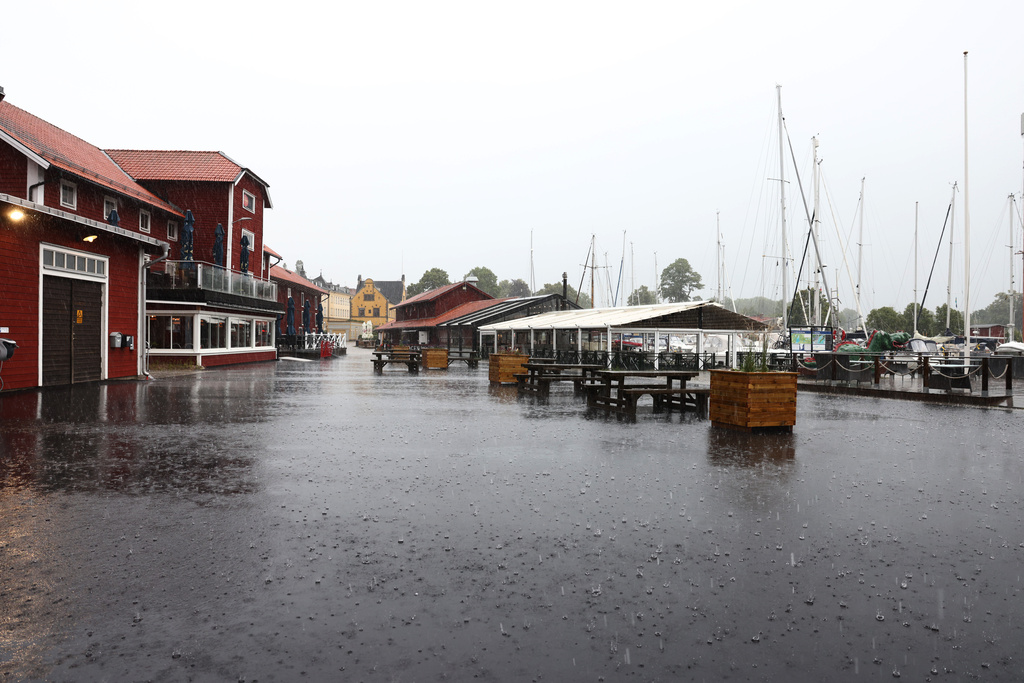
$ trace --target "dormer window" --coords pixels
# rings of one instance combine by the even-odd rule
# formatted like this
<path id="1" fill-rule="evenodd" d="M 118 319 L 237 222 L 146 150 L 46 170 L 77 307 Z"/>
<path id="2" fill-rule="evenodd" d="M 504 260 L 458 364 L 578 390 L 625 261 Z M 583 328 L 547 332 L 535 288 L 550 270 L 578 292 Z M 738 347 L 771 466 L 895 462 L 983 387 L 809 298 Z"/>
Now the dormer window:
<path id="1" fill-rule="evenodd" d="M 140 210 L 139 219 L 139 230 L 144 233 L 149 233 L 151 229 L 151 216 L 149 211 L 144 210 Z"/>
<path id="2" fill-rule="evenodd" d="M 242 208 L 252 213 L 256 213 L 256 197 L 252 194 L 248 192 L 243 190 L 242 197 Z"/>
<path id="3" fill-rule="evenodd" d="M 65 180 L 61 180 L 60 200 L 61 206 L 72 209 L 77 209 L 77 189 L 75 183 Z"/>

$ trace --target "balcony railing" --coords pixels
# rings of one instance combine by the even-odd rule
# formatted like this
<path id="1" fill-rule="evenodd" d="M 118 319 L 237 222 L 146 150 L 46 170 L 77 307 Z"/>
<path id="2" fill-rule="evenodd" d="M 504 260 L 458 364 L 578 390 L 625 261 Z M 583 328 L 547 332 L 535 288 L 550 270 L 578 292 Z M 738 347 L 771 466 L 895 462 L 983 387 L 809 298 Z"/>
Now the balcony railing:
<path id="1" fill-rule="evenodd" d="M 154 265 L 147 277 L 147 287 L 153 289 L 162 289 L 183 290 L 198 289 L 214 291 L 270 301 L 277 302 L 277 285 L 274 281 L 255 278 L 251 273 L 244 274 L 204 262 L 188 261 L 163 261 Z"/>

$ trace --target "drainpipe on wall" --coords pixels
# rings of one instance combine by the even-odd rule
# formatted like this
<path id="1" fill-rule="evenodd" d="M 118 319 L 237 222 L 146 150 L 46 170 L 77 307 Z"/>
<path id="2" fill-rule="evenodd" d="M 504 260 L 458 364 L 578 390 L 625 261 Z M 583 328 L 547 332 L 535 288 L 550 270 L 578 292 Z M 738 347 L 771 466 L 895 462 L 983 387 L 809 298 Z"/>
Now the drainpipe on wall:
<path id="1" fill-rule="evenodd" d="M 148 332 L 146 324 L 146 303 L 148 299 L 148 294 L 147 271 L 154 265 L 167 259 L 170 254 L 170 243 L 162 243 L 163 255 L 156 259 L 145 263 L 143 267 L 142 280 L 142 304 L 143 308 L 140 329 L 137 333 L 139 347 L 143 357 L 143 371 L 146 377 L 150 377 L 149 372 L 149 355 Z"/>

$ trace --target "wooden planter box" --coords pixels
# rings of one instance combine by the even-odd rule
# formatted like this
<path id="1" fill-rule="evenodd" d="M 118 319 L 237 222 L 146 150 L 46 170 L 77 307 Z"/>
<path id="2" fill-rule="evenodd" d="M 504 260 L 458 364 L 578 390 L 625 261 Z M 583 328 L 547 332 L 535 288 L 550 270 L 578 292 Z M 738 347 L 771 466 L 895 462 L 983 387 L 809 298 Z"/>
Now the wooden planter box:
<path id="1" fill-rule="evenodd" d="M 445 348 L 424 348 L 422 351 L 422 367 L 426 369 L 448 369 L 448 350 Z"/>
<path id="2" fill-rule="evenodd" d="M 524 354 L 499 353 L 489 355 L 489 381 L 503 384 L 516 383 L 517 381 L 514 375 L 527 372 L 522 366 L 528 361 L 529 357 Z"/>
<path id="3" fill-rule="evenodd" d="M 790 431 L 795 424 L 796 416 L 797 372 L 744 372 L 729 370 L 711 370 L 709 416 L 713 426 L 749 431 L 764 428 L 783 428 Z"/>

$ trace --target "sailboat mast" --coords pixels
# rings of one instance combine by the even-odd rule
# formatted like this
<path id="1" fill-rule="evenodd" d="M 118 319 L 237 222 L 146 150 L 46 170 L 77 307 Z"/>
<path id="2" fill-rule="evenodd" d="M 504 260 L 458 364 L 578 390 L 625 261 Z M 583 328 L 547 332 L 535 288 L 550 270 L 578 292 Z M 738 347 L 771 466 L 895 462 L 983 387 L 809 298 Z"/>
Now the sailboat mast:
<path id="1" fill-rule="evenodd" d="M 533 238 L 533 231 L 531 228 L 530 235 L 530 281 L 529 283 L 531 295 L 536 292 L 535 285 L 534 259 Z"/>
<path id="2" fill-rule="evenodd" d="M 592 308 L 596 308 L 594 281 L 594 275 L 596 268 L 596 251 L 595 244 L 596 238 L 592 234 L 592 241 L 591 250 L 592 256 L 591 279 L 591 292 Z"/>
<path id="3" fill-rule="evenodd" d="M 813 227 L 816 244 L 820 242 L 820 223 L 819 214 L 820 206 L 819 197 L 820 173 L 818 155 L 818 141 L 816 137 L 812 137 L 813 160 L 814 200 Z M 822 266 L 816 250 L 815 255 L 816 265 L 814 272 L 813 324 L 817 326 L 821 326 L 820 285 L 820 279 Z"/>
<path id="4" fill-rule="evenodd" d="M 1012 341 L 1015 339 L 1014 332 L 1014 310 L 1015 306 L 1014 301 L 1014 267 L 1015 263 L 1014 244 L 1014 219 L 1015 197 L 1012 192 L 1009 196 L 1009 222 L 1010 242 L 1009 246 L 1010 252 L 1010 272 L 1009 305 L 1009 319 L 1006 337 L 1006 341 Z"/>
<path id="5" fill-rule="evenodd" d="M 917 337 L 918 334 L 919 302 L 917 285 L 918 281 L 918 224 L 919 202 L 915 201 L 915 219 L 914 242 L 914 302 L 913 325 L 913 336 Z"/>
<path id="6" fill-rule="evenodd" d="M 717 262 L 716 272 L 717 278 L 717 289 L 716 298 L 719 303 L 723 303 L 723 267 L 722 262 L 723 258 L 722 245 L 720 226 L 720 212 L 716 210 L 716 216 Z"/>
<path id="7" fill-rule="evenodd" d="M 964 265 L 965 269 L 964 280 L 964 325 L 965 343 L 964 354 L 965 358 L 970 355 L 971 341 L 970 278 L 970 225 L 969 202 L 968 169 L 968 110 L 967 95 L 968 91 L 967 84 L 967 50 L 964 54 L 964 234 Z"/>
<path id="8" fill-rule="evenodd" d="M 779 138 L 780 184 L 780 192 L 782 256 L 782 326 L 784 331 L 788 329 L 788 311 L 789 307 L 788 294 L 788 267 L 787 258 L 788 254 L 787 241 L 785 189 L 785 177 L 784 173 L 785 163 L 783 125 L 784 121 L 781 103 L 781 85 L 777 85 L 778 117 Z"/>
<path id="9" fill-rule="evenodd" d="M 660 274 L 658 270 L 657 258 L 657 254 L 656 250 L 653 254 L 654 258 L 655 284 L 655 304 L 660 303 Z"/>
<path id="10" fill-rule="evenodd" d="M 861 330 L 866 332 L 866 322 L 864 317 L 861 312 L 861 299 L 863 252 L 863 238 L 864 222 L 865 200 L 865 177 L 862 177 L 861 184 L 858 247 L 857 280 L 856 290 L 858 306 L 858 313 Z"/>
<path id="11" fill-rule="evenodd" d="M 950 229 L 949 254 L 949 260 L 947 284 L 946 321 L 946 335 L 951 333 L 950 324 L 951 326 L 951 287 L 953 271 L 953 232 L 954 226 L 951 222 Z M 955 200 L 956 184 L 954 181 L 953 190 L 953 197 L 951 201 L 951 215 L 955 221 Z"/>

